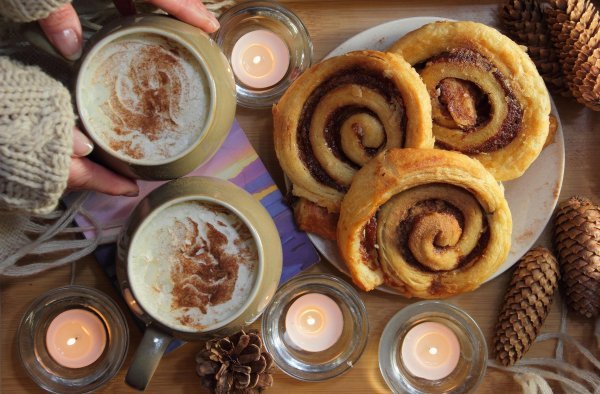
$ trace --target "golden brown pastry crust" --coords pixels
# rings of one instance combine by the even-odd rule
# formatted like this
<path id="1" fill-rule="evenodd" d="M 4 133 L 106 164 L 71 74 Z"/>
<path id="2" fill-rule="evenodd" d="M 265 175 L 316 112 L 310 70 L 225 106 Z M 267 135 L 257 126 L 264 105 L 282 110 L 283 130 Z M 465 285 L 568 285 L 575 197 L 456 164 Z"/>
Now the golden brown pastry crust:
<path id="1" fill-rule="evenodd" d="M 378 152 L 390 147 L 433 147 L 434 142 L 431 131 L 431 109 L 427 92 L 416 71 L 398 55 L 374 51 L 358 51 L 326 60 L 314 66 L 297 79 L 273 108 L 275 149 L 280 164 L 293 185 L 293 194 L 313 202 L 331 212 L 338 212 L 342 198 L 350 184 L 355 172 Z"/>
<path id="2" fill-rule="evenodd" d="M 426 298 L 443 298 L 475 289 L 497 270 L 509 253 L 512 227 L 511 215 L 501 186 L 480 163 L 458 152 L 429 149 L 390 149 L 375 157 L 357 173 L 350 189 L 343 200 L 337 230 L 338 246 L 356 285 L 367 291 L 383 284 L 389 285 L 405 295 Z"/>
<path id="3" fill-rule="evenodd" d="M 444 111 L 434 108 L 440 106 L 438 84 L 443 78 L 455 78 L 475 82 L 488 96 L 491 106 L 491 120 L 466 133 L 441 121 L 434 121 L 433 129 L 437 144 L 441 147 L 464 152 L 477 159 L 499 180 L 508 180 L 520 177 L 541 152 L 549 130 L 550 99 L 543 81 L 529 57 L 517 44 L 491 27 L 475 22 L 444 22 L 431 23 L 407 34 L 390 47 L 389 51 L 403 56 L 410 64 L 424 66 L 419 71 L 425 82 L 432 100 L 434 118 Z M 518 117 L 521 123 L 516 134 L 508 143 L 488 149 L 497 142 L 485 144 L 497 134 L 503 119 L 513 119 Z M 514 102 L 521 108 L 507 114 L 507 102 Z M 476 53 L 486 60 L 476 61 L 468 54 Z M 487 61 L 492 67 L 486 67 Z"/>
<path id="4" fill-rule="evenodd" d="M 312 233 L 329 240 L 336 241 L 336 231 L 339 214 L 337 213 L 329 212 L 324 208 L 303 198 L 298 198 L 293 205 L 294 218 L 299 229 L 303 231 Z"/>

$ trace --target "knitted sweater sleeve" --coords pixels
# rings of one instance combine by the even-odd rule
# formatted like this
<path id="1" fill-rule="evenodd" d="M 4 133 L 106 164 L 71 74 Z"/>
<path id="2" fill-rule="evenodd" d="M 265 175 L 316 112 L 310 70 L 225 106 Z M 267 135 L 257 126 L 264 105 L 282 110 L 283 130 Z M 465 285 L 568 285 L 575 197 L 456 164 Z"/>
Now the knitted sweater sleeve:
<path id="1" fill-rule="evenodd" d="M 45 74 L 36 67 L 22 65 L 5 57 L 0 57 L 0 211 L 18 211 L 36 214 L 44 214 L 53 210 L 66 187 L 72 150 L 74 116 L 69 93 L 65 87 Z"/>
<path id="2" fill-rule="evenodd" d="M 0 0 L 0 13 L 10 19 L 16 22 L 30 22 L 45 18 L 51 13 L 65 4 L 70 3 L 72 0 Z"/>

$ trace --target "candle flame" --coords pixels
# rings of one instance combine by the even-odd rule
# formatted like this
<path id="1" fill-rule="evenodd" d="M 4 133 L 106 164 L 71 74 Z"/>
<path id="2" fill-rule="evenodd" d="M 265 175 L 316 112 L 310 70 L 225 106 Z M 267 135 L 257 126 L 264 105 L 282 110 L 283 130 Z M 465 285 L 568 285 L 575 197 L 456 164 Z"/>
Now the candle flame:
<path id="1" fill-rule="evenodd" d="M 74 345 L 76 342 L 76 338 L 72 338 L 74 337 L 67 339 L 67 345 L 70 346 Z"/>
<path id="2" fill-rule="evenodd" d="M 316 322 L 315 318 L 311 317 L 313 316 L 309 316 L 307 319 L 307 324 L 311 325 L 312 327 Z"/>
<path id="3" fill-rule="evenodd" d="M 255 56 L 252 61 L 255 64 L 259 64 L 262 60 L 261 56 Z"/>
<path id="4" fill-rule="evenodd" d="M 432 347 L 429 349 L 429 353 L 432 355 L 436 355 L 438 353 L 438 349 L 436 347 Z"/>

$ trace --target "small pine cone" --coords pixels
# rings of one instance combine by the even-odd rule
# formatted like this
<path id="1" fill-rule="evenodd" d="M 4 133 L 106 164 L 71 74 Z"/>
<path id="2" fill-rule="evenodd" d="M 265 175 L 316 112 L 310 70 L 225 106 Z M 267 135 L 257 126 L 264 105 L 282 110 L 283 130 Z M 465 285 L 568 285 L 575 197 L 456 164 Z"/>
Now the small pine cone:
<path id="1" fill-rule="evenodd" d="M 554 244 L 560 264 L 562 279 L 568 305 L 580 314 L 589 318 L 600 315 L 600 208 L 587 199 L 579 197 L 573 197 L 559 204 L 554 223 Z"/>
<path id="2" fill-rule="evenodd" d="M 272 371 L 274 365 L 272 357 L 265 350 L 261 339 L 258 333 L 241 331 L 233 336 L 207 342 L 205 348 L 196 355 L 196 370 L 201 379 L 203 386 L 211 389 L 218 394 L 234 393 L 239 394 L 251 394 L 258 393 L 272 386 L 273 382 Z"/>
<path id="3" fill-rule="evenodd" d="M 559 277 L 559 270 L 557 261 L 550 251 L 540 246 L 531 250 L 519 260 L 504 298 L 504 304 L 498 318 L 494 340 L 494 347 L 497 360 L 506 366 L 512 365 L 520 359 L 528 350 L 535 340 L 550 310 L 554 293 L 558 285 Z"/>

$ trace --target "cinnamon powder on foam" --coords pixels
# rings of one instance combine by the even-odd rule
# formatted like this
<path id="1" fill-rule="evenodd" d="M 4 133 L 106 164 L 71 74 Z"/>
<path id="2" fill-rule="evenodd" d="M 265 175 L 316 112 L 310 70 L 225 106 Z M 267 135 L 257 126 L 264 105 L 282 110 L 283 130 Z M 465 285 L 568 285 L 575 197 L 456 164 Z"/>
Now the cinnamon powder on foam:
<path id="1" fill-rule="evenodd" d="M 146 35 L 145 42 L 139 39 L 124 39 L 113 44 L 112 49 L 103 50 L 106 54 L 105 60 L 95 67 L 93 82 L 105 86 L 108 90 L 106 99 L 100 99 L 99 109 L 110 121 L 109 131 L 101 132 L 110 148 L 134 159 L 157 158 L 167 158 L 175 155 L 187 147 L 203 127 L 207 102 L 207 96 L 204 77 L 197 68 L 196 60 L 183 48 L 179 48 L 179 44 L 158 36 Z M 99 122 L 95 114 L 91 121 Z M 92 126 L 97 128 L 100 123 Z"/>
<path id="2" fill-rule="evenodd" d="M 175 256 L 175 263 L 171 269 L 171 277 L 173 284 L 172 297 L 172 309 L 180 309 L 197 308 L 204 314 L 208 314 L 208 307 L 219 305 L 231 300 L 237 282 L 240 265 L 257 259 L 256 252 L 251 250 L 247 247 L 239 247 L 236 254 L 232 254 L 226 251 L 229 240 L 227 236 L 217 228 L 226 225 L 221 222 L 200 224 L 192 218 L 187 216 L 184 223 L 180 221 L 176 222 L 177 234 L 183 234 L 183 241 Z M 234 245 L 239 246 L 252 238 L 251 233 L 243 223 L 236 223 L 237 238 L 231 240 Z M 184 314 L 177 319 L 182 325 L 200 328 L 189 315 Z M 199 226 L 205 225 L 206 237 L 202 237 Z"/>

